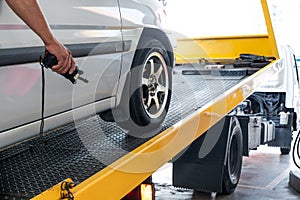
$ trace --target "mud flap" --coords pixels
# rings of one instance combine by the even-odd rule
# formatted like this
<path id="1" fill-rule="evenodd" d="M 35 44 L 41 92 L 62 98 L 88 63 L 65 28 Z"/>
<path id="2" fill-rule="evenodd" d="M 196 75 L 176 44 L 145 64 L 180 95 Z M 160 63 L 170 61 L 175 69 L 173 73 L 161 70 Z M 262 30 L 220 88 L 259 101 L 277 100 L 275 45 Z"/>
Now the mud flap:
<path id="1" fill-rule="evenodd" d="M 275 130 L 275 139 L 268 144 L 268 146 L 279 147 L 284 148 L 291 149 L 292 136 L 292 132 L 291 127 L 286 128 L 280 127 L 276 127 Z"/>
<path id="2" fill-rule="evenodd" d="M 294 117 L 297 117 L 295 112 L 292 111 L 294 110 L 290 110 L 289 121 L 288 119 L 288 124 L 283 126 L 284 125 L 279 125 L 279 121 L 278 119 L 276 124 L 275 131 L 275 139 L 269 143 L 268 142 L 268 146 L 278 147 L 282 148 L 291 149 L 292 136 L 292 132 L 294 131 L 296 124 L 295 125 L 296 118 Z"/>
<path id="3" fill-rule="evenodd" d="M 184 151 L 173 163 L 173 185 L 179 187 L 194 189 L 199 191 L 214 192 L 222 192 L 222 184 L 226 154 L 228 136 L 228 132 L 230 124 L 230 117 L 225 117 L 219 122 L 215 125 L 207 132 L 199 138 L 193 142 L 189 148 Z M 207 143 L 215 144 L 214 145 L 209 153 L 205 157 L 199 156 L 203 150 L 203 146 L 209 148 Z M 209 141 L 205 139 L 211 135 L 214 135 L 216 141 Z"/>

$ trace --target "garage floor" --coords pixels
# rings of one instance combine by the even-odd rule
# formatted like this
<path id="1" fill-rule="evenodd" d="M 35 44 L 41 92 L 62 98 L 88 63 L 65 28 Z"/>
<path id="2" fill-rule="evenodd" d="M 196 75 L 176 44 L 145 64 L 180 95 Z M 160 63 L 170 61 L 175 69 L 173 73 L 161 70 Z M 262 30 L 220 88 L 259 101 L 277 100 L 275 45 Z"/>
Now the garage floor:
<path id="1" fill-rule="evenodd" d="M 293 162 L 291 154 L 289 155 L 281 155 L 279 148 L 274 148 L 265 146 L 261 146 L 256 150 L 250 152 L 250 157 L 244 157 L 241 178 L 238 186 L 235 192 L 230 195 L 224 196 L 213 193 L 208 193 L 198 192 L 187 189 L 176 188 L 171 185 L 172 179 L 172 164 L 167 164 L 155 173 L 152 180 L 156 183 L 156 200 L 162 200 L 170 199 L 175 200 L 206 200 L 210 199 L 227 200 L 251 200 L 255 199 L 274 200 L 300 200 L 300 193 L 292 189 L 289 185 L 289 174 L 290 170 L 297 170 Z"/>

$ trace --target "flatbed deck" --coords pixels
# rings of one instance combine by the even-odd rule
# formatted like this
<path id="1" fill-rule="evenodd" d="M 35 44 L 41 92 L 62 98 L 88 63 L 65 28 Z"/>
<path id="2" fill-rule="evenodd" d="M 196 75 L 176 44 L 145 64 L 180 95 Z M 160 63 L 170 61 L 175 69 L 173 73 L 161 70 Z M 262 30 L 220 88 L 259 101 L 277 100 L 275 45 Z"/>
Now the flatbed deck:
<path id="1" fill-rule="evenodd" d="M 207 107 L 223 98 L 232 98 L 233 93 L 240 92 L 240 87 L 249 84 L 254 85 L 250 75 L 257 69 L 245 69 L 241 70 L 236 74 L 230 70 L 222 69 L 222 74 L 214 70 L 199 74 L 199 66 L 180 65 L 175 67 L 173 77 L 173 84 L 171 106 L 165 121 L 159 130 L 148 137 L 134 137 L 120 128 L 114 123 L 104 122 L 97 116 L 93 116 L 89 118 L 74 122 L 65 126 L 47 133 L 43 138 L 38 137 L 4 150 L 0 152 L 0 199 L 29 199 L 38 195 L 67 178 L 70 178 L 78 185 L 94 175 L 105 169 L 109 171 L 115 168 L 111 164 L 131 154 L 141 154 L 135 152 L 135 148 L 147 147 L 151 145 L 156 138 L 161 141 L 168 136 L 162 136 L 165 132 L 170 133 L 166 129 L 175 129 L 181 124 L 183 119 L 188 118 L 195 112 Z M 168 159 L 173 158 L 166 155 L 162 155 L 161 161 L 157 163 L 156 169 Z M 173 157 L 182 150 L 183 146 L 172 153 Z M 224 106 L 224 113 L 229 112 L 232 108 Z M 149 174 L 155 170 L 149 167 Z M 124 184 L 126 184 L 126 180 L 119 179 Z M 252 92 L 250 87 L 248 94 Z M 200 135 L 196 133 L 195 138 Z M 112 186 L 107 185 L 107 187 L 116 187 Z M 215 123 L 214 119 L 211 124 Z M 205 71 L 201 69 L 200 72 Z"/>

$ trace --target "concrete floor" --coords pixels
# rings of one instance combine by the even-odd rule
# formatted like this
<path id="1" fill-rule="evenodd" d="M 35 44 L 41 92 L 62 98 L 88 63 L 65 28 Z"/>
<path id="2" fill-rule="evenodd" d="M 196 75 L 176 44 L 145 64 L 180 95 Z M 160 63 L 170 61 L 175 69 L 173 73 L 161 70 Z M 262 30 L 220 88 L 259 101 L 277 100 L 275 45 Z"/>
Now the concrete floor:
<path id="1" fill-rule="evenodd" d="M 237 188 L 233 194 L 224 196 L 219 194 L 198 192 L 187 189 L 176 188 L 172 186 L 172 164 L 168 163 L 156 172 L 153 176 L 153 180 L 156 185 L 156 200 L 208 200 L 212 199 L 225 200 L 251 200 L 255 199 L 272 200 L 300 200 L 300 193 L 294 190 L 288 185 L 289 179 L 289 174 L 290 170 L 297 170 L 292 160 L 292 155 L 281 155 L 279 148 L 274 148 L 265 146 L 261 146 L 256 150 L 250 152 L 250 157 L 244 157 L 242 172 L 239 184 Z"/>

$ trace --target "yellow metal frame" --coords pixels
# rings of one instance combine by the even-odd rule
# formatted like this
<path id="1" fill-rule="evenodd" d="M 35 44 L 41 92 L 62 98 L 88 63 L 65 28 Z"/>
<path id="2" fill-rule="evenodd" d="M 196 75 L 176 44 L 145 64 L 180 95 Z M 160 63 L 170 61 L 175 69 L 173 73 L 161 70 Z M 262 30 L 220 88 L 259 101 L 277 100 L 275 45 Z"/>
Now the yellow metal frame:
<path id="1" fill-rule="evenodd" d="M 215 124 L 247 97 L 266 80 L 271 76 L 276 74 L 280 67 L 280 60 L 277 60 L 267 66 L 241 82 L 205 106 L 145 143 L 104 169 L 86 180 L 71 190 L 76 200 L 105 199 L 120 199 L 151 175 L 164 164 L 179 153 L 211 127 Z M 55 192 L 60 192 L 56 189 L 51 189 L 34 198 L 34 200 L 45 199 L 58 199 L 58 194 L 54 195 Z M 126 179 L 126 185 L 123 184 Z"/>
<path id="2" fill-rule="evenodd" d="M 255 88 L 262 84 L 267 78 L 277 73 L 279 61 L 272 64 L 246 79 L 228 91 L 197 111 L 139 147 L 126 155 L 92 177 L 88 179 L 81 184 L 74 188 L 73 193 L 76 199 L 120 199 L 172 158 L 174 157 L 221 119 L 247 97 L 254 92 Z M 126 179 L 126 185 L 123 184 Z"/>
<path id="3" fill-rule="evenodd" d="M 151 175 L 164 164 L 174 157 L 215 124 L 247 97 L 266 80 L 277 73 L 280 66 L 280 60 L 276 60 L 264 68 L 242 81 L 240 83 L 213 100 L 213 101 L 201 108 L 171 127 L 124 156 L 112 164 L 76 186 L 71 191 L 76 200 L 105 199 L 105 200 L 114 199 L 120 199 Z M 243 53 L 257 53 L 278 58 L 278 53 L 272 26 L 268 24 L 268 29 L 269 35 L 249 36 L 209 38 L 193 40 L 192 42 L 201 42 L 201 46 L 205 45 L 205 50 L 201 51 L 194 50 L 198 52 L 194 55 L 202 55 L 195 59 L 202 58 L 203 55 L 209 55 L 209 58 L 233 58 L 238 52 Z M 34 200 L 47 199 L 60 199 L 61 192 L 58 185 L 35 197 Z M 266 1 L 262 0 L 262 4 L 265 14 L 267 24 L 271 22 L 268 14 Z M 234 47 L 232 51 L 226 50 L 218 50 L 217 46 L 224 45 L 224 41 L 229 46 Z M 252 45 L 253 41 L 265 44 L 261 46 Z M 180 48 L 187 48 L 180 46 L 185 44 L 185 40 L 183 43 L 179 42 Z M 194 59 L 190 53 L 188 59 Z M 190 40 L 186 44 L 189 44 Z"/>
<path id="4" fill-rule="evenodd" d="M 274 56 L 273 51 L 270 45 L 270 39 L 268 35 L 245 35 L 243 36 L 238 36 L 216 37 L 195 38 L 191 39 L 178 39 L 177 42 L 178 46 L 176 50 L 176 60 L 177 64 L 182 63 L 196 63 L 203 59 L 234 59 L 238 57 L 241 53 L 245 53 L 261 55 L 268 56 Z"/>
<path id="5" fill-rule="evenodd" d="M 227 36 L 212 37 L 192 38 L 182 38 L 177 40 L 178 46 L 176 49 L 176 63 L 180 64 L 187 63 L 197 63 L 201 59 L 233 59 L 238 58 L 240 54 L 244 53 L 262 55 L 270 57 L 274 57 L 278 59 L 279 57 L 275 36 L 269 12 L 268 6 L 266 0 L 261 0 L 261 3 L 264 15 L 266 27 L 267 27 L 267 34 L 257 35 L 249 35 Z"/>
<path id="6" fill-rule="evenodd" d="M 268 5 L 266 0 L 261 0 L 261 2 L 263 10 L 265 20 L 267 28 L 269 39 L 270 46 L 272 50 L 272 54 L 275 58 L 279 59 L 279 54 L 276 41 L 274 30 L 272 25 L 272 21 L 270 15 Z"/>
<path id="7" fill-rule="evenodd" d="M 62 190 L 62 184 L 65 183 L 73 183 L 73 181 L 69 178 L 65 180 L 48 189 L 48 190 L 37 196 L 31 199 L 34 200 L 56 200 L 61 199 L 63 191 Z"/>

